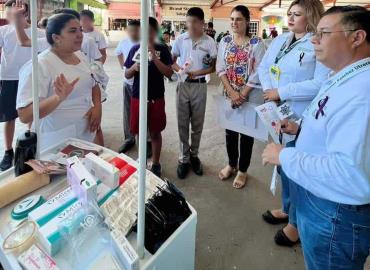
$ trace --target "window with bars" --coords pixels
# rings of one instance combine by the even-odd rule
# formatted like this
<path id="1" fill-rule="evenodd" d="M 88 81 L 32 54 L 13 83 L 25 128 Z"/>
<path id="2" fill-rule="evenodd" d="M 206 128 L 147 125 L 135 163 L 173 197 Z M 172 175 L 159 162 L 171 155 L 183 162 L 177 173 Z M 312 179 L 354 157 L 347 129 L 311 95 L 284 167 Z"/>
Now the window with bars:
<path id="1" fill-rule="evenodd" d="M 259 22 L 257 21 L 251 21 L 250 24 L 250 32 L 252 35 L 253 36 L 258 36 L 259 34 Z"/>

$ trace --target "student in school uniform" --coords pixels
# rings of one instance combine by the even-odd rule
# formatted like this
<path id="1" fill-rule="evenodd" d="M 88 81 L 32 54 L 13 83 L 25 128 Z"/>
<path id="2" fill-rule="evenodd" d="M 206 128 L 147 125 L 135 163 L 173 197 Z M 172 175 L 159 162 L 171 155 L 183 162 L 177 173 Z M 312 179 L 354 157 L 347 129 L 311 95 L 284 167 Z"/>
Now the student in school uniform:
<path id="1" fill-rule="evenodd" d="M 101 122 L 101 92 L 90 69 L 88 59 L 80 52 L 83 36 L 78 19 L 74 16 L 69 14 L 58 14 L 50 17 L 48 23 L 46 31 L 48 41 L 52 48 L 44 52 L 39 55 L 39 78 L 38 82 L 40 105 L 40 136 L 41 148 L 55 144 L 67 138 L 73 137 L 92 142 Z M 32 85 L 32 62 L 30 61 L 20 70 L 20 79 L 17 100 L 17 108 L 20 120 L 24 123 L 31 123 L 33 120 L 31 83 Z"/>
<path id="2" fill-rule="evenodd" d="M 172 53 L 174 62 L 173 69 L 177 72 L 184 68 L 186 63 L 190 63 L 187 72 L 187 77 L 185 82 L 178 82 L 176 100 L 178 128 L 180 143 L 180 149 L 179 162 L 177 170 L 178 178 L 185 179 L 191 167 L 196 175 L 203 175 L 203 170 L 201 162 L 199 158 L 199 149 L 204 122 L 206 108 L 207 92 L 206 75 L 213 73 L 215 70 L 215 65 L 217 54 L 217 50 L 215 42 L 212 38 L 204 33 L 204 13 L 202 9 L 198 7 L 192 7 L 187 11 L 186 22 L 188 31 L 180 35 L 175 41 L 172 48 Z M 189 138 L 191 132 L 191 143 L 189 143 Z"/>
<path id="3" fill-rule="evenodd" d="M 162 168 L 160 162 L 160 157 L 162 145 L 162 137 L 161 132 L 165 129 L 166 125 L 165 100 L 164 95 L 165 91 L 164 80 L 164 76 L 169 77 L 173 74 L 172 67 L 172 60 L 171 55 L 166 45 L 156 43 L 159 27 L 157 20 L 153 17 L 149 17 L 149 41 L 148 45 L 150 58 L 149 57 L 148 70 L 148 128 L 152 142 L 152 150 L 153 154 L 151 171 L 160 178 L 162 172 Z M 139 133 L 139 108 L 140 88 L 140 63 L 134 61 L 135 53 L 140 49 L 140 45 L 135 45 L 131 50 L 125 62 L 125 75 L 127 79 L 134 78 L 131 102 L 131 110 L 130 114 L 131 120 L 131 133 L 135 135 Z"/>
<path id="4" fill-rule="evenodd" d="M 263 104 L 263 93 L 261 85 L 258 78 L 257 67 L 261 61 L 265 51 L 265 46 L 262 41 L 256 38 L 252 38 L 249 31 L 250 13 L 247 6 L 239 5 L 233 8 L 230 16 L 231 22 L 232 34 L 223 38 L 219 43 L 216 67 L 216 71 L 222 82 L 224 90 L 224 94 L 229 102 L 230 106 L 235 109 L 247 101 L 257 104 Z M 226 130 L 226 147 L 229 161 L 228 165 L 219 172 L 219 178 L 223 181 L 228 179 L 234 175 L 233 188 L 240 189 L 246 185 L 247 179 L 247 171 L 249 167 L 251 159 L 254 141 L 253 137 L 230 130 Z"/>
<path id="5" fill-rule="evenodd" d="M 30 37 L 26 35 L 25 31 L 21 26 L 21 22 L 23 19 L 23 13 L 24 7 L 23 2 L 19 0 L 16 3 L 13 8 L 17 9 L 14 12 L 16 19 L 15 24 L 18 41 L 21 47 L 30 47 L 32 46 Z M 88 36 L 84 35 L 83 40 L 81 47 L 81 51 L 86 55 L 91 62 L 96 61 L 102 61 L 102 56 L 94 40 Z M 41 37 L 37 39 L 38 51 L 41 52 L 51 48 L 50 44 L 48 42 L 46 37 Z M 75 16 L 80 21 L 80 14 L 76 11 L 72 9 L 68 8 L 63 8 L 61 9 L 57 9 L 52 12 L 55 14 L 70 14 Z"/>
<path id="6" fill-rule="evenodd" d="M 285 148 L 281 145 L 269 144 L 263 154 L 263 162 L 281 166 L 289 178 L 291 192 L 296 208 L 296 218 L 307 270 L 347 269 L 356 270 L 363 269 L 370 252 L 370 93 L 370 11 L 358 6 L 335 6 L 328 10 L 318 24 L 317 31 L 312 40 L 318 60 L 333 70 L 331 76 L 322 86 L 318 94 L 304 112 L 301 127 L 294 122 L 285 121 L 285 127 L 283 131 L 292 134 L 299 134 L 295 147 Z"/>
<path id="7" fill-rule="evenodd" d="M 107 52 L 106 51 L 107 47 L 107 43 L 103 33 L 94 28 L 94 21 L 95 23 L 94 13 L 90 10 L 82 10 L 80 13 L 81 23 L 82 29 L 83 27 L 84 36 L 86 36 L 94 40 L 102 56 L 101 61 L 104 64 L 106 60 L 107 56 Z"/>
<path id="8" fill-rule="evenodd" d="M 134 78 L 128 79 L 124 77 L 123 94 L 123 119 L 124 137 L 124 141 L 118 151 L 120 153 L 125 153 L 134 147 L 136 143 L 135 136 L 131 133 L 130 128 L 130 111 L 131 99 L 133 88 Z M 139 44 L 140 40 L 140 20 L 131 20 L 128 22 L 127 31 L 128 37 L 127 37 L 120 41 L 115 51 L 121 68 L 125 70 L 124 64 L 128 57 L 130 51 L 133 46 Z"/>
<path id="9" fill-rule="evenodd" d="M 0 172 L 8 169 L 13 165 L 14 154 L 12 146 L 15 127 L 15 121 L 18 116 L 16 109 L 16 101 L 19 78 L 19 70 L 27 61 L 31 59 L 31 52 L 30 48 L 22 48 L 17 41 L 17 38 L 15 26 L 15 20 L 13 11 L 14 7 L 13 6 L 16 2 L 15 0 L 11 0 L 6 2 L 5 6 L 7 18 L 10 24 L 6 25 L 0 27 L 1 66 L 0 77 L 0 122 L 5 122 L 4 129 L 5 153 L 0 164 Z M 25 4 L 22 16 L 22 20 L 20 22 L 20 26 L 28 37 L 31 35 L 31 29 L 27 20 L 28 16 L 28 5 Z M 44 36 L 44 31 L 37 31 L 38 38 Z"/>
<path id="10" fill-rule="evenodd" d="M 280 35 L 273 40 L 258 68 L 259 78 L 264 92 L 264 97 L 266 101 L 274 101 L 280 103 L 286 103 L 294 113 L 294 117 L 300 118 L 305 109 L 316 95 L 321 85 L 326 79 L 330 70 L 316 60 L 315 53 L 311 40 L 312 35 L 319 20 L 324 11 L 323 4 L 318 0 L 295 0 L 291 4 L 288 10 L 288 25 L 290 32 Z M 279 168 L 282 186 L 282 209 L 272 210 L 267 210 L 263 215 L 263 219 L 270 224 L 288 223 L 284 228 L 277 231 L 274 239 L 276 244 L 291 247 L 298 243 L 299 239 L 298 233 L 296 228 L 295 209 L 290 199 L 288 182 L 285 173 Z M 289 141 L 287 145 L 292 145 L 295 141 Z"/>

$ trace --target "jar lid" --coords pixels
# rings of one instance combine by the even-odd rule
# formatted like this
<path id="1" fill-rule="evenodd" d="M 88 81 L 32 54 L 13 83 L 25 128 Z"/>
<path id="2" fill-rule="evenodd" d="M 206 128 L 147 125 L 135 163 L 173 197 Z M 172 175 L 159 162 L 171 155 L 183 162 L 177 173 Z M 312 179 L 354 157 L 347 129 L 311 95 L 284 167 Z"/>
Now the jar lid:
<path id="1" fill-rule="evenodd" d="M 4 251 L 9 251 L 14 250 L 23 246 L 28 242 L 35 236 L 36 230 L 36 224 L 32 221 L 27 221 L 25 222 L 24 222 L 4 240 L 3 247 Z"/>
<path id="2" fill-rule="evenodd" d="M 17 204 L 14 208 L 11 213 L 12 218 L 16 220 L 20 220 L 26 218 L 30 212 L 41 205 L 45 202 L 45 200 L 42 196 L 38 195 L 35 195 L 28 197 L 23 200 Z"/>

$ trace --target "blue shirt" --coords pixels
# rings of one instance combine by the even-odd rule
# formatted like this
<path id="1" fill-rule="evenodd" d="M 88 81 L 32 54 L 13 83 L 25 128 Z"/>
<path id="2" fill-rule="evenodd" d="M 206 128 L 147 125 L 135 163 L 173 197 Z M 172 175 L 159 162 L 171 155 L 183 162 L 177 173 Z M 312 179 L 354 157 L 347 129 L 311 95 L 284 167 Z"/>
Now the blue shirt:
<path id="1" fill-rule="evenodd" d="M 159 70 L 156 66 L 153 61 L 149 61 L 148 72 L 148 100 L 159 99 L 164 97 L 165 88 L 164 83 L 164 76 Z M 155 44 L 155 49 L 158 54 L 160 61 L 166 65 L 172 65 L 172 58 L 167 46 L 160 44 Z M 133 60 L 134 54 L 140 49 L 140 45 L 135 45 L 130 51 L 124 65 L 127 68 L 131 68 L 133 64 L 136 64 Z M 135 98 L 139 98 L 140 88 L 140 75 L 138 71 L 134 76 L 133 91 L 132 96 Z"/>
<path id="2" fill-rule="evenodd" d="M 370 57 L 357 62 L 344 69 L 324 83 L 318 95 L 305 112 L 301 132 L 296 143 L 296 148 L 284 148 L 280 154 L 280 163 L 288 177 L 316 196 L 338 203 L 354 205 L 370 204 L 370 93 L 369 89 L 370 81 L 370 69 L 357 73 L 341 83 L 328 89 L 332 82 L 346 77 L 350 69 L 357 70 L 358 65 L 369 62 L 366 67 L 370 68 Z"/>

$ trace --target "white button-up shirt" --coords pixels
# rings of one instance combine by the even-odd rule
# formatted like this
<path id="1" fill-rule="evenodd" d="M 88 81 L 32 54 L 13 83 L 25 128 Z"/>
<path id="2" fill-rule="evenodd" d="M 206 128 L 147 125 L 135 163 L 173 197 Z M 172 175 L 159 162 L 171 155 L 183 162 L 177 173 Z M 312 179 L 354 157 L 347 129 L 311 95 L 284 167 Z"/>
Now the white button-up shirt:
<path id="1" fill-rule="evenodd" d="M 209 58 L 213 59 L 217 59 L 217 49 L 215 41 L 212 38 L 205 34 L 197 41 L 195 43 L 191 38 L 187 32 L 178 37 L 175 41 L 172 48 L 172 54 L 177 57 L 179 57 L 179 62 L 177 63 L 181 66 L 184 66 L 185 62 L 191 58 L 192 64 L 188 71 L 198 71 L 207 68 L 207 62 Z M 204 75 L 196 78 L 205 77 Z"/>
<path id="2" fill-rule="evenodd" d="M 279 52 L 288 48 L 293 38 L 294 33 L 286 33 L 279 36 L 273 40 L 258 68 L 258 75 L 264 91 L 275 88 L 277 89 L 281 100 L 286 100 L 296 115 L 300 117 L 305 109 L 318 92 L 321 86 L 322 82 L 326 80 L 330 70 L 316 61 L 313 45 L 310 40 L 313 35 L 309 33 L 296 42 L 294 48 L 280 58 L 280 60 L 275 64 Z M 279 79 L 271 75 L 270 69 L 274 65 L 278 67 L 281 73 Z"/>
<path id="3" fill-rule="evenodd" d="M 280 161 L 284 171 L 289 178 L 310 192 L 317 196 L 334 202 L 353 205 L 362 205 L 370 203 L 370 93 L 369 89 L 370 81 L 370 57 L 347 67 L 325 82 L 318 95 L 305 112 L 302 129 L 294 148 L 284 148 L 280 154 Z M 354 76 L 349 77 L 340 84 L 334 85 L 328 89 L 329 85 L 339 79 L 347 77 L 352 68 Z M 356 72 L 359 65 L 367 64 L 367 70 L 360 72 Z"/>

